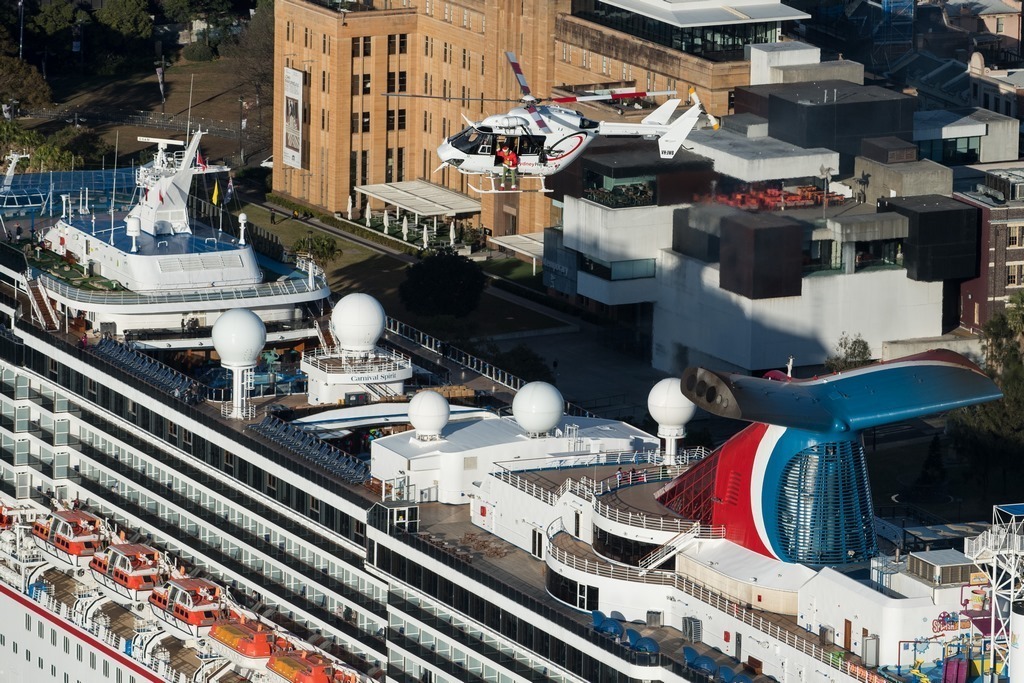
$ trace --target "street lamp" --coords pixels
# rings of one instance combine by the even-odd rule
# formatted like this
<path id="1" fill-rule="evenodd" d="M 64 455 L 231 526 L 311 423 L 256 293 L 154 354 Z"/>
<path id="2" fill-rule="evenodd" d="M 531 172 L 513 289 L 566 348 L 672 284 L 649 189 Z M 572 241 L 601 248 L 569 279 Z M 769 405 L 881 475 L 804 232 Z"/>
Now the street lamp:
<path id="1" fill-rule="evenodd" d="M 23 39 L 24 17 L 24 0 L 19 0 L 18 4 L 19 10 L 19 60 L 23 62 Z"/>

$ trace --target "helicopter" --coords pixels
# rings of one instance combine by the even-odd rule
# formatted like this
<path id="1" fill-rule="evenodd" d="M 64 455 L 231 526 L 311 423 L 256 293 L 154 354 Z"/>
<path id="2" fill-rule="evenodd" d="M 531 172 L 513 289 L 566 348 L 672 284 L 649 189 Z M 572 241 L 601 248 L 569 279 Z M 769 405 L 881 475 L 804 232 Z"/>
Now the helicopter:
<path id="1" fill-rule="evenodd" d="M 705 111 L 693 88 L 689 89 L 690 107 L 673 121 L 672 116 L 681 103 L 681 99 L 669 99 L 638 123 L 594 121 L 579 112 L 559 105 L 574 102 L 609 100 L 627 100 L 657 95 L 674 95 L 675 91 L 630 92 L 550 98 L 551 104 L 541 104 L 532 94 L 514 52 L 505 52 L 521 89 L 523 106 L 514 108 L 505 114 L 492 115 L 474 123 L 463 115 L 468 127 L 443 141 L 436 151 L 442 163 L 438 169 L 449 166 L 464 174 L 482 176 L 489 179 L 490 187 L 469 187 L 480 194 L 522 192 L 513 183 L 511 192 L 504 189 L 504 183 L 496 187 L 495 180 L 501 177 L 502 158 L 498 151 L 507 144 L 519 159 L 517 174 L 520 179 L 539 178 L 539 192 L 551 192 L 544 184 L 544 178 L 560 171 L 572 163 L 597 136 L 642 136 L 647 139 L 657 139 L 661 159 L 672 159 L 703 113 L 714 129 L 718 129 L 718 121 Z"/>

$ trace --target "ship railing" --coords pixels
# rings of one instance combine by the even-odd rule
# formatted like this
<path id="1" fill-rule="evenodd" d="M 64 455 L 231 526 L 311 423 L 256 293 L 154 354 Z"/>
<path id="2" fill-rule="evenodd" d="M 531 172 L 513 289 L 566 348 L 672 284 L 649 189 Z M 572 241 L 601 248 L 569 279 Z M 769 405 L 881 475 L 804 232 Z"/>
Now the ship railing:
<path id="1" fill-rule="evenodd" d="M 549 505 L 553 505 L 557 502 L 558 496 L 548 489 L 539 486 L 527 480 L 526 478 L 505 469 L 493 471 L 492 475 L 500 481 L 510 484 L 515 488 L 528 494 Z"/>
<path id="2" fill-rule="evenodd" d="M 965 554 L 973 560 L 987 553 L 994 554 L 1017 554 L 1024 553 L 1024 535 L 1011 533 L 1000 527 L 994 527 L 983 532 L 977 537 L 965 539 Z"/>
<path id="3" fill-rule="evenodd" d="M 326 372 L 341 370 L 350 373 L 375 373 L 400 371 L 410 367 L 411 361 L 407 356 L 387 349 L 377 349 L 373 358 L 364 359 L 356 358 L 346 358 L 339 356 L 337 349 L 318 348 L 304 354 L 303 361 L 307 362 L 316 369 Z M 339 360 L 344 361 L 339 364 L 329 362 Z"/>
<path id="4" fill-rule="evenodd" d="M 396 319 L 387 316 L 386 321 L 387 331 L 420 346 L 444 359 L 491 380 L 514 391 L 518 391 L 526 382 L 521 378 L 485 360 L 452 345 L 437 337 L 428 334 Z M 592 412 L 566 401 L 566 415 L 585 417 L 596 417 Z"/>
<path id="5" fill-rule="evenodd" d="M 174 290 L 155 291 L 145 294 L 127 291 L 106 292 L 88 291 L 72 286 L 50 275 L 40 272 L 37 277 L 47 290 L 71 301 L 86 304 L 100 304 L 130 307 L 215 301 L 247 300 L 278 296 L 286 296 L 319 292 L 329 287 L 323 275 L 316 276 L 311 287 L 308 278 L 291 278 L 282 281 L 240 286 L 208 287 L 197 290 L 178 291 Z"/>
<path id="6" fill-rule="evenodd" d="M 797 625 L 788 630 L 763 617 L 740 601 L 711 590 L 696 582 L 672 572 L 656 570 L 648 572 L 640 569 L 577 556 L 551 542 L 555 535 L 565 530 L 563 526 L 553 525 L 548 530 L 548 558 L 573 569 L 592 575 L 629 582 L 670 586 L 732 617 L 782 643 L 835 669 L 866 683 L 882 683 L 885 679 L 863 667 L 847 661 L 839 654 L 827 651 L 811 640 L 814 636 Z"/>

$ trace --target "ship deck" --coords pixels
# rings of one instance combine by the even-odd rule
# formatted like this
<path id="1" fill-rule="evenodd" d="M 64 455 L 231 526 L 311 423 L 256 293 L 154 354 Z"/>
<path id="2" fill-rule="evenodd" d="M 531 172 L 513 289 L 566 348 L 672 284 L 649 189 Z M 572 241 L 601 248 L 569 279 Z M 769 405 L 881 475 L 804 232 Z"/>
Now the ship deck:
<path id="1" fill-rule="evenodd" d="M 552 604 L 552 598 L 545 589 L 546 565 L 543 561 L 473 524 L 470 519 L 470 507 L 429 503 L 420 505 L 419 536 L 442 550 L 534 598 Z M 774 628 L 806 643 L 808 647 L 821 648 L 830 655 L 835 653 L 851 664 L 861 664 L 860 657 L 835 645 L 822 648 L 819 636 L 800 627 L 795 617 L 756 609 L 737 603 L 738 616 L 748 623 L 759 623 L 765 628 Z M 665 482 L 651 482 L 619 487 L 601 496 L 601 501 L 623 513 L 678 517 L 659 504 L 653 494 Z M 662 654 L 679 663 L 684 663 L 683 646 L 693 647 L 699 654 L 708 654 L 720 660 L 724 655 L 703 644 L 688 642 L 679 629 L 668 625 L 653 628 L 641 621 L 624 625 L 658 642 Z M 592 477 L 599 481 L 614 481 L 618 467 L 612 465 L 575 469 L 549 469 L 518 473 L 531 482 L 554 493 L 570 478 Z M 591 546 L 567 533 L 559 533 L 552 539 L 556 547 L 594 567 L 606 567 L 609 572 L 622 568 L 596 553 Z M 558 603 L 565 615 L 585 626 L 592 626 L 592 614 Z M 757 683 L 774 680 L 760 675 L 752 679 Z M 727 595 L 718 594 L 721 599 L 738 602 Z"/>

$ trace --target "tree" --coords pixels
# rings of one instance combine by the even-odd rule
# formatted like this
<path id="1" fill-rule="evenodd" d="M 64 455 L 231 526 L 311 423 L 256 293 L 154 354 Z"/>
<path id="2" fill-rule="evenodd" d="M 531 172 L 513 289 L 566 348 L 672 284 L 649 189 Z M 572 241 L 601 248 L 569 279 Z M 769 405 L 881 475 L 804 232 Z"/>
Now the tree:
<path id="1" fill-rule="evenodd" d="M 1000 313 L 983 326 L 983 344 L 987 361 L 987 371 L 1003 392 L 1003 399 L 953 411 L 947 421 L 947 428 L 958 453 L 970 466 L 969 472 L 980 481 L 983 495 L 987 495 L 990 476 L 995 468 L 1000 471 L 1004 494 L 1006 493 L 1010 474 L 1020 472 L 1024 450 L 1024 357 L 1005 315 Z"/>
<path id="2" fill-rule="evenodd" d="M 871 362 L 871 348 L 859 333 L 852 338 L 844 331 L 836 344 L 835 353 L 826 359 L 825 365 L 828 370 L 835 373 L 867 365 Z"/>
<path id="3" fill-rule="evenodd" d="M 442 248 L 408 268 L 406 280 L 399 285 L 399 295 L 402 302 L 409 311 L 419 315 L 451 315 L 463 317 L 476 310 L 488 278 L 476 263 L 448 248 Z"/>
<path id="4" fill-rule="evenodd" d="M 340 257 L 343 253 L 334 237 L 321 233 L 311 233 L 306 237 L 297 239 L 293 245 L 293 250 L 298 253 L 305 252 L 322 270 L 326 265 Z"/>
<path id="5" fill-rule="evenodd" d="M 96 12 L 96 17 L 99 22 L 113 31 L 129 42 L 139 39 L 147 40 L 153 36 L 153 20 L 148 11 L 148 6 L 145 0 L 107 0 L 101 9 Z"/>
<path id="6" fill-rule="evenodd" d="M 39 106 L 52 104 L 52 94 L 49 86 L 35 67 L 15 57 L 5 56 L 0 56 L 0 102 L 7 104 L 12 100 L 18 100 L 22 105 Z"/>
<path id="7" fill-rule="evenodd" d="M 1019 340 L 1024 334 L 1024 290 L 1017 290 L 1011 297 L 1007 303 L 1005 313 L 1008 327 Z"/>
<path id="8" fill-rule="evenodd" d="M 180 23 L 187 23 L 197 19 L 203 19 L 208 27 L 205 33 L 205 44 L 210 44 L 210 34 L 209 27 L 213 24 L 215 19 L 220 17 L 229 11 L 231 6 L 230 0 L 163 0 L 162 5 L 164 13 L 172 21 Z"/>
<path id="9" fill-rule="evenodd" d="M 223 56 L 233 59 L 237 64 L 237 74 L 246 94 L 254 97 L 260 124 L 263 117 L 263 108 L 273 102 L 274 72 L 274 0 L 260 0 L 254 15 L 245 28 L 237 41 L 228 41 L 218 49 Z M 260 126 L 250 130 L 249 138 L 252 143 L 262 143 L 268 135 Z"/>

